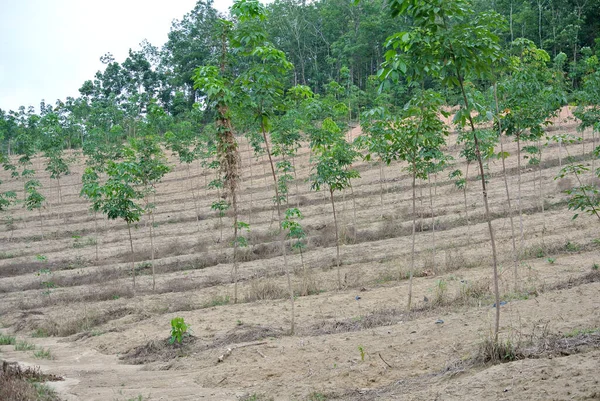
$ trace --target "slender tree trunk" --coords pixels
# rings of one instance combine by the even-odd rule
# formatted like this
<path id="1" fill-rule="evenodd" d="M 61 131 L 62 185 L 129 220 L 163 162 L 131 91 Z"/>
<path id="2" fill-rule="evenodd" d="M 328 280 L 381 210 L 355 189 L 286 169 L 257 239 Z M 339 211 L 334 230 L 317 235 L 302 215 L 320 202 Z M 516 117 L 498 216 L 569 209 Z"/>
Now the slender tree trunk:
<path id="1" fill-rule="evenodd" d="M 60 178 L 57 178 L 57 191 L 59 207 L 58 217 L 60 221 L 61 216 L 62 206 L 62 196 L 61 189 Z M 63 222 L 66 227 L 66 223 L 67 225 L 66 216 L 64 212 L 64 210 L 62 214 L 63 218 Z"/>
<path id="2" fill-rule="evenodd" d="M 38 208 L 40 220 L 40 224 L 41 236 L 42 240 L 44 240 L 44 231 L 43 220 L 43 216 L 41 211 L 41 207 L 39 208 Z"/>
<path id="3" fill-rule="evenodd" d="M 151 252 L 152 274 L 152 286 L 154 292 L 156 283 L 155 278 L 155 256 L 154 239 L 153 232 L 154 220 L 154 216 L 152 210 L 150 213 L 151 218 L 150 231 Z"/>
<path id="4" fill-rule="evenodd" d="M 253 210 L 253 181 L 252 150 L 250 145 L 250 141 L 248 139 L 247 143 L 247 147 L 249 156 L 248 157 L 248 161 L 250 173 L 250 186 L 249 193 L 250 197 L 249 214 L 249 222 L 250 226 L 252 224 Z"/>
<path id="5" fill-rule="evenodd" d="M 289 294 L 291 307 L 291 325 L 290 334 L 293 335 L 295 331 L 295 319 L 294 300 L 294 296 L 289 269 L 287 256 L 287 252 L 285 238 L 282 234 L 281 230 L 282 222 L 282 217 L 279 193 L 277 182 L 277 178 L 273 161 L 269 146 L 265 128 L 261 121 L 261 128 L 265 145 L 266 152 L 268 156 L 269 161 L 274 182 L 276 201 L 276 205 L 278 220 L 278 229 L 280 233 L 280 240 L 284 261 L 284 267 L 287 280 Z"/>
<path id="6" fill-rule="evenodd" d="M 94 230 L 96 243 L 95 246 L 95 260 L 98 261 L 99 259 L 99 253 L 98 234 L 98 230 L 97 213 L 98 212 L 94 211 Z"/>
<path id="7" fill-rule="evenodd" d="M 433 258 L 433 270 L 435 274 L 437 274 L 436 255 L 435 231 L 435 222 L 434 205 L 433 198 L 431 181 L 429 175 L 428 176 L 428 185 L 429 189 L 430 207 L 431 216 L 432 232 L 432 236 Z"/>
<path id="8" fill-rule="evenodd" d="M 302 247 L 300 247 L 299 250 L 303 275 L 303 286 L 302 295 L 305 295 L 304 296 L 308 295 L 308 276 L 306 266 L 304 260 L 303 254 Z"/>
<path id="9" fill-rule="evenodd" d="M 353 224 L 356 230 L 357 225 L 357 221 L 356 210 L 357 210 L 356 205 L 356 199 L 353 191 L 353 187 L 350 183 L 350 188 L 352 200 L 353 208 Z"/>
<path id="10" fill-rule="evenodd" d="M 294 172 L 294 179 L 296 191 L 295 197 L 296 201 L 296 207 L 299 208 L 300 206 L 300 198 L 299 187 L 298 183 L 297 172 L 295 162 L 295 155 L 292 155 L 292 165 Z"/>
<path id="11" fill-rule="evenodd" d="M 193 186 L 193 181 L 191 177 L 190 167 L 190 163 L 186 163 L 188 180 L 190 183 L 190 189 L 192 194 L 194 206 L 194 210 L 196 223 L 197 227 L 197 231 L 200 232 L 199 213 L 197 203 L 196 195 Z"/>
<path id="12" fill-rule="evenodd" d="M 465 179 L 465 183 L 463 189 L 464 201 L 465 211 L 465 215 L 467 223 L 467 229 L 468 241 L 470 244 L 471 240 L 471 236 L 470 221 L 468 213 L 468 211 L 467 192 L 469 167 L 470 163 L 471 162 L 467 161 L 466 168 Z"/>
<path id="13" fill-rule="evenodd" d="M 330 187 L 329 193 L 330 191 L 330 199 L 332 207 L 334 220 L 334 224 L 336 241 L 336 260 L 337 270 L 338 290 L 342 289 L 341 279 L 340 262 L 340 256 L 339 239 L 337 219 L 334 198 L 333 191 Z"/>
<path id="14" fill-rule="evenodd" d="M 593 149 L 596 149 L 596 129 L 594 128 L 592 129 L 593 145 Z M 596 171 L 595 163 L 596 157 L 593 157 L 592 160 L 592 166 L 591 171 L 593 177 Z"/>
<path id="15" fill-rule="evenodd" d="M 424 182 L 420 181 L 419 188 L 419 200 L 420 204 L 419 208 L 420 216 L 420 232 L 423 232 L 424 226 L 424 216 L 423 197 L 423 183 Z"/>
<path id="16" fill-rule="evenodd" d="M 544 194 L 543 187 L 542 164 L 542 150 L 541 143 L 538 139 L 539 159 L 538 167 L 539 177 L 539 199 L 542 217 L 543 226 L 542 231 L 542 243 L 544 243 L 544 237 L 546 229 L 545 218 Z"/>
<path id="17" fill-rule="evenodd" d="M 489 231 L 492 250 L 493 268 L 493 275 L 496 310 L 494 337 L 494 344 L 498 344 L 498 339 L 500 320 L 500 306 L 498 276 L 496 243 L 489 208 L 487 187 L 485 177 L 485 173 L 477 135 L 473 120 L 470 114 L 468 116 L 471 129 L 473 134 L 475 149 L 481 177 L 482 189 L 485 211 L 485 215 Z M 465 106 L 468 111 L 469 109 L 469 104 L 466 93 L 462 76 L 458 73 L 458 78 L 462 93 Z"/>
<path id="18" fill-rule="evenodd" d="M 510 222 L 511 232 L 512 251 L 514 270 L 514 286 L 516 292 L 518 289 L 518 256 L 516 247 L 516 243 L 512 208 L 507 175 L 506 173 L 505 156 L 503 146 L 502 131 L 501 119 L 497 119 L 498 125 L 500 147 L 502 156 L 501 160 L 502 162 L 502 170 L 507 200 L 508 213 Z M 494 94 L 497 116 L 500 113 L 497 95 L 496 84 L 494 83 Z M 511 4 L 511 10 L 512 8 L 512 2 Z"/>
<path id="19" fill-rule="evenodd" d="M 521 184 L 521 169 L 520 134 L 517 134 L 517 159 L 518 157 L 517 168 L 518 183 L 517 187 L 518 203 L 519 214 L 520 236 L 520 247 L 519 252 L 520 256 L 523 256 L 524 246 L 524 235 L 523 218 L 522 207 Z"/>
<path id="20" fill-rule="evenodd" d="M 380 199 L 382 218 L 385 212 L 384 202 L 383 195 L 383 168 L 381 160 L 379 164 L 380 186 Z"/>
<path id="21" fill-rule="evenodd" d="M 409 285 L 408 302 L 407 306 L 408 310 L 411 310 L 412 304 L 412 293 L 413 277 L 415 265 L 415 255 L 416 233 L 416 162 L 414 159 L 413 162 L 412 191 L 412 230 L 411 253 L 411 261 L 409 275 Z"/>
<path id="22" fill-rule="evenodd" d="M 129 237 L 130 246 L 131 258 L 131 265 L 133 281 L 133 290 L 135 296 L 136 286 L 136 282 L 135 261 L 135 257 L 132 238 L 131 230 L 131 226 L 129 222 L 127 222 L 127 225 Z"/>

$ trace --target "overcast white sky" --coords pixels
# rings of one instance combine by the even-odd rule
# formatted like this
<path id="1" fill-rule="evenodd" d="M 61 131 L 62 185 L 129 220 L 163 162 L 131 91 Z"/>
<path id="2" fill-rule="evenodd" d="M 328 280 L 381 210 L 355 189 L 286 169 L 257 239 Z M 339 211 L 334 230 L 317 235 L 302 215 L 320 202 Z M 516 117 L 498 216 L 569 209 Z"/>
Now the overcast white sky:
<path id="1" fill-rule="evenodd" d="M 106 0 L 100 1 L 78 0 L 0 0 L 0 108 L 4 110 L 15 110 L 21 105 L 33 105 L 37 111 L 41 98 L 53 105 L 57 99 L 64 99 L 68 96 L 78 97 L 78 90 L 86 79 L 92 79 L 96 71 L 103 67 L 98 58 L 110 51 L 119 62 L 125 61 L 129 48 L 137 49 L 140 42 L 145 38 L 158 48 L 165 42 L 173 19 L 179 19 L 194 7 L 196 0 Z M 221 11 L 227 11 L 233 0 L 214 0 L 214 6 Z"/>

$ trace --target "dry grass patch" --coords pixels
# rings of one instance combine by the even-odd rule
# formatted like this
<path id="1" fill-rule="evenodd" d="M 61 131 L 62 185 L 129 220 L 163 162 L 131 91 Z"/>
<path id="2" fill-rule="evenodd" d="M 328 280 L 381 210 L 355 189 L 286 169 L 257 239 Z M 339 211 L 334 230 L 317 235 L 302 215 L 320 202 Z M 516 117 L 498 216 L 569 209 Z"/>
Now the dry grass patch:
<path id="1" fill-rule="evenodd" d="M 266 326 L 254 325 L 250 325 L 242 323 L 238 325 L 219 338 L 215 339 L 209 347 L 211 348 L 215 348 L 229 345 L 263 340 L 269 338 L 278 338 L 284 335 L 284 330 L 280 328 L 275 328 Z"/>
<path id="2" fill-rule="evenodd" d="M 58 381 L 64 379 L 58 376 L 45 374 L 41 373 L 39 367 L 29 368 L 22 369 L 18 364 L 2 361 L 2 370 L 0 370 L 0 400 L 7 401 L 27 401 L 31 400 L 42 401 L 61 401 L 55 391 L 43 383 L 47 381 Z"/>
<path id="3" fill-rule="evenodd" d="M 245 298 L 245 302 L 252 302 L 262 300 L 273 300 L 285 298 L 287 294 L 287 290 L 278 284 L 273 279 L 267 278 L 260 279 L 255 279 L 250 281 Z"/>
<path id="4" fill-rule="evenodd" d="M 535 359 L 559 356 L 566 356 L 578 353 L 587 352 L 588 350 L 600 348 L 600 330 L 594 329 L 592 330 L 585 330 L 568 336 L 555 334 L 549 334 L 544 331 L 538 336 L 532 336 L 528 341 L 522 342 L 513 342 L 509 339 L 495 343 L 489 338 L 483 341 L 474 357 L 468 362 L 474 366 L 509 362 L 522 359 Z"/>
<path id="5" fill-rule="evenodd" d="M 370 313 L 342 320 L 324 321 L 315 324 L 307 329 L 303 334 L 315 336 L 358 331 L 378 327 L 395 325 L 402 321 L 414 320 L 417 316 L 421 316 L 423 309 L 414 309 L 410 312 L 394 308 L 388 308 L 374 311 Z"/>
<path id="6" fill-rule="evenodd" d="M 138 365 L 154 362 L 161 361 L 165 362 L 177 358 L 189 355 L 198 341 L 196 337 L 189 335 L 182 338 L 181 343 L 171 343 L 169 338 L 150 341 L 143 345 L 135 347 L 120 357 L 119 359 L 129 364 Z"/>
<path id="7" fill-rule="evenodd" d="M 85 331 L 133 313 L 132 308 L 122 307 L 103 310 L 87 310 L 82 313 L 78 313 L 74 316 L 62 317 L 59 319 L 47 317 L 43 317 L 43 314 L 34 314 L 22 313 L 15 326 L 15 331 L 37 331 L 42 332 L 49 336 L 65 337 Z"/>

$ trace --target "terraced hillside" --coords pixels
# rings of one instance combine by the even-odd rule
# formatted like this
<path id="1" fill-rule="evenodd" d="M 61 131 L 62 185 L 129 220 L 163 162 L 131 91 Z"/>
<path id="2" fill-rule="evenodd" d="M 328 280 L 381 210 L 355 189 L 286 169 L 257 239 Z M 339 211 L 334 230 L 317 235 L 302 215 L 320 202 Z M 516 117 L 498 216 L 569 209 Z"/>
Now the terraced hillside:
<path id="1" fill-rule="evenodd" d="M 506 348 L 506 363 L 491 364 L 482 348 L 492 329 L 494 311 L 491 281 L 489 233 L 484 218 L 480 184 L 472 165 L 465 195 L 443 171 L 429 184 L 423 181 L 419 191 L 416 277 L 413 284 L 414 308 L 406 310 L 412 227 L 411 177 L 401 165 L 355 164 L 361 175 L 350 190 L 336 196 L 340 222 L 343 290 L 337 290 L 335 236 L 328 194 L 309 190 L 310 156 L 308 148 L 301 149 L 296 160 L 297 178 L 291 185 L 289 204 L 300 208 L 308 240 L 302 258 L 296 253 L 289 257 L 296 297 L 296 335 L 288 335 L 290 313 L 282 258 L 277 240 L 271 172 L 266 158 L 255 158 L 244 140 L 240 140 L 242 163 L 241 219 L 250 224 L 249 246 L 241 250 L 239 303 L 233 305 L 231 216 L 220 217 L 209 207 L 221 194 L 205 187 L 212 177 L 196 163 L 189 169 L 172 161 L 173 169 L 157 187 L 154 216 L 156 288 L 152 289 L 149 230 L 151 223 L 144 218 L 133 231 L 137 275 L 136 292 L 132 288 L 127 227 L 119 221 L 108 221 L 89 212 L 89 204 L 79 197 L 83 160 L 77 162 L 71 175 L 61 180 L 62 208 L 58 206 L 55 181 L 42 173 L 41 180 L 49 205 L 42 211 L 44 239 L 41 235 L 40 216 L 19 207 L 10 211 L 15 224 L 1 232 L 0 308 L 3 337 L 14 336 L 32 347 L 0 346 L 0 359 L 39 367 L 65 379 L 49 383 L 64 400 L 390 400 L 494 400 L 600 399 L 598 368 L 600 361 L 600 238 L 596 219 L 583 215 L 573 221 L 562 191 L 574 184 L 573 179 L 554 180 L 568 153 L 592 165 L 592 136 L 585 132 L 584 142 L 559 148 L 555 143 L 544 147 L 541 167 L 521 167 L 521 199 L 523 238 L 521 243 L 517 196 L 518 180 L 515 142 L 504 142 L 510 192 L 520 257 L 515 287 L 510 221 L 500 160 L 489 162 L 489 194 L 501 265 L 501 339 Z M 181 345 L 170 345 L 170 320 L 182 316 L 192 329 Z M 452 133 L 446 151 L 455 157 L 453 169 L 467 169 Z M 549 130 L 575 134 L 575 123 L 562 115 Z M 22 194 L 22 182 L 12 181 L 4 171 L 2 183 Z M 33 165 L 42 172 L 44 160 L 36 159 Z"/>

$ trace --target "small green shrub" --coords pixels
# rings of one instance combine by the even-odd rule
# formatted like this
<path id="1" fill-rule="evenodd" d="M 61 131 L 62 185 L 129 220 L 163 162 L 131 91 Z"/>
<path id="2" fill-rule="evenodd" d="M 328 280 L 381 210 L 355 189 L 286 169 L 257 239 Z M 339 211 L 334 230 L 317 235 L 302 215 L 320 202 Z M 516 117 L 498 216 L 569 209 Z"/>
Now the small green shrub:
<path id="1" fill-rule="evenodd" d="M 38 359 L 53 359 L 53 357 L 49 348 L 47 349 L 42 348 L 34 352 L 33 356 Z"/>
<path id="2" fill-rule="evenodd" d="M 556 260 L 557 259 L 553 258 L 549 257 L 551 258 L 547 258 L 547 260 L 549 264 L 554 264 Z"/>
<path id="3" fill-rule="evenodd" d="M 323 394 L 315 391 L 315 392 L 310 393 L 307 398 L 307 401 L 327 401 L 327 397 Z"/>
<path id="4" fill-rule="evenodd" d="M 180 344 L 185 336 L 189 336 L 188 330 L 189 326 L 184 322 L 184 318 L 180 317 L 176 317 L 171 320 L 171 333 L 170 344 L 174 344 L 176 342 Z"/>
<path id="5" fill-rule="evenodd" d="M 361 361 L 364 362 L 365 356 L 365 351 L 363 346 L 358 346 L 358 349 L 360 353 Z"/>
<path id="6" fill-rule="evenodd" d="M 581 248 L 581 246 L 580 245 L 570 241 L 566 241 L 568 242 L 565 245 L 565 250 L 569 252 L 578 252 Z"/>
<path id="7" fill-rule="evenodd" d="M 595 262 L 592 266 L 592 270 L 599 270 L 600 266 L 596 263 Z"/>
<path id="8" fill-rule="evenodd" d="M 145 274 L 150 273 L 151 267 L 152 269 L 152 263 L 150 262 L 143 262 L 141 263 L 140 263 L 135 267 L 136 275 L 141 274 Z"/>

